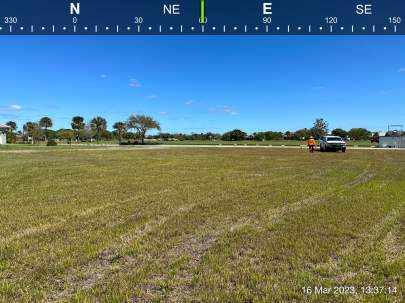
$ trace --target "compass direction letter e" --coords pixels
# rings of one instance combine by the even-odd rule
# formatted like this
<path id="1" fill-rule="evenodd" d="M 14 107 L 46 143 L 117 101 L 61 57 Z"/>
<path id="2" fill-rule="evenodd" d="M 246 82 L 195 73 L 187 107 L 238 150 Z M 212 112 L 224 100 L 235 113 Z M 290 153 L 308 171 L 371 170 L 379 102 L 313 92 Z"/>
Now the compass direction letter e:
<path id="1" fill-rule="evenodd" d="M 263 3 L 263 15 L 272 15 L 272 3 Z"/>
<path id="2" fill-rule="evenodd" d="M 72 15 L 76 14 L 79 15 L 80 13 L 80 3 L 70 3 L 70 14 Z"/>

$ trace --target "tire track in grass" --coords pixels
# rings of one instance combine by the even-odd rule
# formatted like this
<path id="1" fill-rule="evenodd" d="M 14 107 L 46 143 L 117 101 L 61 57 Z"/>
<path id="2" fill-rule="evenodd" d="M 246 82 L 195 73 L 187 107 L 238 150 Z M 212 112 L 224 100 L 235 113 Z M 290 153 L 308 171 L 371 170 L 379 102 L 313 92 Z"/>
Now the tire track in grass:
<path id="1" fill-rule="evenodd" d="M 130 302 L 140 302 L 151 301 L 157 297 L 161 298 L 165 295 L 165 302 L 180 302 L 183 297 L 191 294 L 191 281 L 193 277 L 193 272 L 204 256 L 210 249 L 216 245 L 221 232 L 217 231 L 211 234 L 202 235 L 191 237 L 185 241 L 176 245 L 169 253 L 166 259 L 160 260 L 165 271 L 164 275 L 154 276 L 142 284 L 142 289 L 145 294 L 144 297 L 138 298 L 132 298 Z M 182 265 L 182 269 L 176 275 L 176 280 L 169 278 L 166 272 L 170 266 L 176 262 L 180 258 L 185 258 L 189 260 L 186 263 Z M 173 285 L 169 293 L 164 294 L 163 290 L 156 285 L 168 280 L 172 280 Z"/>
<path id="2" fill-rule="evenodd" d="M 48 223 L 40 225 L 35 227 L 31 227 L 18 232 L 14 234 L 7 238 L 0 239 L 0 245 L 6 245 L 14 241 L 19 240 L 24 237 L 33 235 L 39 233 L 45 232 L 51 229 L 63 226 L 66 223 L 73 219 L 80 218 L 84 218 L 92 215 L 96 213 L 115 206 L 125 204 L 129 202 L 138 200 L 146 196 L 159 195 L 163 194 L 169 191 L 168 189 L 166 189 L 156 192 L 145 192 L 140 195 L 126 199 L 108 203 L 104 204 L 101 206 L 92 207 L 73 214 L 66 218 L 59 217 L 55 218 L 56 223 Z"/>
<path id="3" fill-rule="evenodd" d="M 314 205 L 321 203 L 326 199 L 332 196 L 346 191 L 348 187 L 353 187 L 368 181 L 369 179 L 354 183 L 353 182 L 369 172 L 367 167 L 360 175 L 356 176 L 353 180 L 342 185 L 339 188 L 327 191 L 310 198 L 306 198 L 290 204 L 280 207 L 273 208 L 265 212 L 264 216 L 259 220 L 253 220 L 249 217 L 242 218 L 233 224 L 227 224 L 226 221 L 216 226 L 218 227 L 210 232 L 191 236 L 179 243 L 162 258 L 159 262 L 165 270 L 163 275 L 155 277 L 143 286 L 145 294 L 145 298 L 132 298 L 130 302 L 137 302 L 152 301 L 164 297 L 166 302 L 180 302 L 186 299 L 192 299 L 192 281 L 194 273 L 204 256 L 214 247 L 219 243 L 220 239 L 228 233 L 237 231 L 250 226 L 256 229 L 268 228 L 270 226 L 275 226 L 281 222 L 283 218 L 289 214 Z M 189 260 L 186 264 L 182 264 L 182 269 L 176 274 L 176 280 L 171 279 L 167 273 L 168 269 L 181 257 L 185 257 Z M 166 280 L 170 280 L 174 281 L 170 291 L 166 293 L 156 285 Z M 262 222 L 267 222 L 264 227 Z"/>
<path id="4" fill-rule="evenodd" d="M 331 257 L 329 261 L 322 264 L 310 265 L 316 272 L 317 269 L 313 266 L 320 267 L 325 267 L 334 273 L 336 281 L 340 283 L 344 282 L 345 279 L 355 277 L 358 273 L 349 272 L 339 275 L 336 273 L 339 269 L 339 261 L 348 256 L 354 253 L 357 248 L 361 247 L 362 243 L 372 243 L 381 236 L 386 228 L 396 222 L 399 216 L 398 210 L 402 207 L 399 207 L 392 210 L 379 222 L 373 226 L 371 230 L 360 235 L 354 239 L 351 239 L 348 244 L 335 255 Z M 345 185 L 346 189 L 352 189 L 357 186 L 364 184 L 374 178 L 377 174 L 369 171 L 371 165 L 369 164 L 362 173 L 357 176 L 354 180 Z M 393 244 L 393 235 L 394 229 L 389 231 L 385 231 L 387 235 L 384 239 L 386 245 Z"/>
<path id="5" fill-rule="evenodd" d="M 119 255 L 119 252 L 126 248 L 132 241 L 146 235 L 165 224 L 168 221 L 178 215 L 178 213 L 191 211 L 196 204 L 193 204 L 186 208 L 181 208 L 176 212 L 170 216 L 153 221 L 123 237 L 115 244 L 104 249 L 99 255 L 97 259 L 81 267 L 79 276 L 88 277 L 83 280 L 77 280 L 78 272 L 72 272 L 65 280 L 63 284 L 70 285 L 64 289 L 51 292 L 47 297 L 47 301 L 58 301 L 70 298 L 75 292 L 92 288 L 100 283 L 111 270 L 112 262 L 118 259 L 120 265 L 125 267 L 140 261 L 135 258 Z M 170 251 L 157 261 L 166 269 L 180 257 L 187 256 L 190 260 L 179 273 L 179 277 L 180 283 L 176 283 L 173 292 L 169 293 L 168 298 L 171 302 L 176 302 L 178 298 L 190 293 L 192 289 L 190 285 L 193 277 L 192 272 L 195 270 L 202 259 L 217 243 L 219 239 L 227 233 L 236 231 L 250 225 L 258 227 L 259 223 L 249 218 L 241 218 L 234 224 L 223 222 L 215 227 L 215 229 L 205 233 L 190 236 L 177 244 Z M 295 203 L 278 208 L 274 208 L 269 211 L 272 215 L 271 220 L 275 226 L 279 221 L 277 219 L 305 207 L 321 202 L 323 198 L 331 194 L 344 190 L 352 181 L 343 185 L 341 189 L 332 190 L 308 199 L 303 199 Z M 143 285 L 148 295 L 159 295 L 159 289 L 152 283 Z M 301 173 L 292 177 L 282 177 L 278 178 L 272 182 L 297 178 Z M 163 276 L 157 277 L 153 280 L 169 279 L 165 273 Z M 137 302 L 138 298 L 133 298 L 133 302 Z"/>
<path id="6" fill-rule="evenodd" d="M 63 284 L 67 282 L 69 288 L 58 291 L 53 291 L 48 295 L 47 300 L 52 301 L 57 301 L 63 299 L 70 298 L 74 292 L 91 288 L 100 283 L 111 269 L 112 261 L 119 260 L 121 265 L 124 266 L 140 261 L 126 256 L 121 256 L 119 252 L 125 249 L 131 242 L 148 234 L 165 224 L 166 222 L 179 215 L 179 213 L 185 213 L 191 211 L 197 204 L 194 203 L 186 207 L 179 208 L 178 211 L 167 217 L 152 221 L 122 237 L 114 244 L 107 247 L 99 254 L 98 258 L 81 267 L 79 271 L 81 276 L 89 277 L 83 281 L 75 281 L 75 277 L 79 274 L 76 272 L 71 273 L 64 281 L 57 281 L 57 284 Z M 287 177 L 283 176 L 272 180 L 272 183 L 277 182 L 281 182 L 299 177 L 298 175 Z M 194 241 L 196 244 L 189 247 L 193 247 L 199 251 L 205 251 L 204 247 L 197 248 L 199 241 Z"/>
<path id="7" fill-rule="evenodd" d="M 158 276 L 154 276 L 141 286 L 144 293 L 144 297 L 138 298 L 132 298 L 130 302 L 150 302 L 164 297 L 164 302 L 181 302 L 187 299 L 191 299 L 193 290 L 192 285 L 192 281 L 194 277 L 194 273 L 201 261 L 216 245 L 220 243 L 220 239 L 228 233 L 237 231 L 249 226 L 253 226 L 258 229 L 260 228 L 257 223 L 249 218 L 242 218 L 233 224 L 227 224 L 217 225 L 217 228 L 208 233 L 204 233 L 199 235 L 194 235 L 187 238 L 173 247 L 168 253 L 159 260 L 156 259 L 164 270 L 163 274 Z M 176 281 L 167 274 L 169 268 L 180 258 L 185 258 L 189 261 L 182 265 L 181 269 L 176 275 Z M 163 290 L 158 286 L 163 281 L 169 281 L 172 283 L 170 291 Z M 280 216 L 288 214 L 288 211 L 281 211 L 277 208 L 271 209 Z M 280 222 L 276 220 L 279 217 L 274 217 L 270 219 L 273 226 Z M 300 209 L 296 207 L 288 210 L 293 211 Z"/>
<path id="8" fill-rule="evenodd" d="M 316 271 L 320 268 L 324 268 L 325 269 L 332 274 L 332 277 L 327 277 L 327 279 L 333 279 L 337 284 L 335 285 L 342 285 L 346 280 L 354 277 L 360 273 L 364 273 L 364 271 L 352 272 L 342 272 L 341 267 L 342 267 L 341 263 L 343 259 L 352 254 L 357 250 L 355 249 L 364 248 L 369 243 L 373 243 L 380 237 L 385 233 L 389 234 L 389 231 L 385 230 L 388 226 L 394 224 L 399 217 L 398 207 L 392 210 L 369 230 L 361 234 L 356 238 L 349 240 L 345 246 L 339 251 L 334 255 L 330 257 L 329 261 L 324 263 L 318 264 L 311 264 L 309 267 Z"/>
<path id="9" fill-rule="evenodd" d="M 108 207 L 118 206 L 118 204 L 127 203 L 127 202 L 142 198 L 142 196 L 138 196 L 133 198 L 122 200 L 118 202 L 106 204 L 92 208 L 86 209 L 76 214 L 74 214 L 65 219 L 64 218 L 60 219 L 57 223 L 50 224 L 46 224 L 39 226 L 27 229 L 4 240 L 3 242 L 7 242 L 22 238 L 22 237 L 31 235 L 42 232 L 45 232 L 50 229 L 60 226 L 67 223 L 71 219 L 87 216 L 91 215 Z M 297 176 L 291 176 L 287 177 L 283 176 L 276 179 L 272 179 L 272 183 L 279 181 L 285 181 L 291 179 L 299 177 Z M 104 256 L 109 256 L 107 249 L 105 253 L 100 254 L 100 259 L 102 260 L 109 259 Z M 129 243 L 133 238 L 123 238 L 122 241 Z M 101 280 L 103 277 L 100 275 L 95 274 L 96 278 L 95 280 Z M 156 194 L 161 194 L 169 190 L 167 188 L 166 190 L 155 193 Z M 137 234 L 136 230 L 134 234 Z M 147 194 L 150 195 L 150 193 Z"/>
<path id="10" fill-rule="evenodd" d="M 399 221 L 395 221 L 393 228 L 389 231 L 383 241 L 383 246 L 386 253 L 386 255 L 387 261 L 391 262 L 405 256 L 405 244 L 401 242 L 401 225 Z"/>
<path id="11" fill-rule="evenodd" d="M 145 192 L 138 196 L 137 197 L 133 197 L 119 201 L 107 203 L 100 206 L 91 207 L 79 212 L 74 213 L 67 218 L 62 218 L 60 217 L 54 218 L 56 222 L 54 223 L 47 223 L 37 226 L 28 228 L 18 232 L 14 234 L 7 238 L 0 238 L 0 244 L 6 245 L 14 241 L 19 240 L 22 238 L 47 231 L 51 229 L 59 227 L 71 220 L 77 218 L 82 218 L 93 215 L 93 214 L 111 207 L 118 205 L 125 204 L 129 202 L 137 200 L 146 196 L 156 195 L 160 195 L 170 191 L 167 187 L 166 189 L 156 192 Z M 297 178 L 306 173 L 301 173 L 294 176 L 288 177 L 282 177 L 274 179 L 272 183 L 279 181 L 288 181 Z"/>
<path id="12" fill-rule="evenodd" d="M 365 183 L 371 180 L 375 175 L 369 172 L 369 166 L 367 166 L 362 173 L 357 176 L 352 180 L 334 189 L 330 189 L 324 192 L 320 193 L 314 195 L 309 198 L 305 198 L 296 202 L 289 204 L 283 206 L 275 209 L 271 209 L 265 212 L 263 216 L 267 219 L 261 219 L 253 223 L 256 225 L 260 225 L 260 223 L 266 220 L 270 220 L 272 226 L 279 223 L 277 219 L 282 217 L 289 213 L 301 210 L 305 207 L 309 207 L 317 205 L 321 203 L 326 199 L 331 198 L 331 196 L 341 194 L 350 188 L 350 189 Z M 371 176 L 373 177 L 366 178 L 363 176 Z"/>
<path id="13" fill-rule="evenodd" d="M 121 260 L 123 263 L 128 262 L 126 256 L 121 255 L 121 251 L 123 250 L 133 241 L 147 235 L 165 224 L 166 222 L 182 213 L 186 213 L 192 210 L 197 205 L 196 203 L 181 207 L 169 216 L 157 218 L 124 235 L 115 243 L 109 246 L 100 252 L 97 258 L 80 267 L 78 271 L 73 271 L 67 275 L 64 281 L 59 280 L 55 282 L 60 285 L 60 289 L 51 291 L 46 298 L 46 302 L 57 302 L 69 299 L 77 291 L 89 289 L 93 287 L 103 280 L 104 276 L 111 271 L 112 263 L 116 260 Z M 76 278 L 81 276 L 81 279 Z M 131 259 L 130 262 L 135 261 Z"/>
<path id="14" fill-rule="evenodd" d="M 144 193 L 140 196 L 134 197 L 119 201 L 107 203 L 101 206 L 98 206 L 86 209 L 80 212 L 73 214 L 67 218 L 63 218 L 59 217 L 55 218 L 56 223 L 48 223 L 44 224 L 34 227 L 30 227 L 14 234 L 7 238 L 0 238 L 0 244 L 6 245 L 10 243 L 19 239 L 39 233 L 44 232 L 53 228 L 56 228 L 61 226 L 70 220 L 76 218 L 81 218 L 86 217 L 95 213 L 114 206 L 127 203 L 138 199 L 145 196 L 164 194 L 169 189 L 165 189 L 165 190 L 157 192 L 151 192 Z M 295 179 L 305 174 L 305 172 L 302 172 L 289 177 L 282 177 L 275 179 L 272 183 L 279 181 L 287 181 Z M 59 151 L 74 151 L 72 150 L 56 150 Z M 89 150 L 94 151 L 94 148 Z"/>
<path id="15" fill-rule="evenodd" d="M 370 163 L 364 170 L 361 174 L 360 174 L 352 181 L 347 184 L 348 189 L 349 188 L 352 188 L 367 182 L 373 178 L 375 177 L 375 173 L 369 171 L 371 166 Z"/>
<path id="16" fill-rule="evenodd" d="M 268 210 L 260 220 L 253 220 L 250 218 L 243 218 L 222 233 L 217 233 L 217 237 L 204 237 L 210 239 L 210 240 L 197 256 L 191 259 L 190 263 L 180 273 L 180 283 L 177 283 L 173 289 L 167 296 L 165 302 L 180 302 L 189 299 L 189 300 L 193 299 L 192 292 L 193 290 L 191 285 L 193 277 L 193 274 L 189 273 L 181 273 L 185 270 L 190 269 L 195 272 L 198 265 L 206 253 L 219 242 L 219 238 L 229 232 L 233 232 L 247 227 L 251 227 L 257 230 L 261 230 L 265 228 L 274 227 L 282 222 L 283 218 L 290 214 L 298 211 L 307 207 L 313 206 L 321 203 L 335 195 L 341 194 L 351 188 L 367 182 L 371 179 L 363 179 L 362 176 L 369 173 L 367 167 L 362 173 L 357 176 L 351 181 L 341 185 L 340 187 L 309 198 L 302 199 L 296 202 L 280 207 Z M 149 287 L 149 294 L 155 292 L 156 294 L 156 288 Z M 130 302 L 142 302 L 144 301 L 134 299 Z M 204 245 L 204 238 L 201 236 L 201 245 Z M 362 182 L 357 182 L 358 178 L 362 178 Z M 264 226 L 262 222 L 266 222 Z"/>

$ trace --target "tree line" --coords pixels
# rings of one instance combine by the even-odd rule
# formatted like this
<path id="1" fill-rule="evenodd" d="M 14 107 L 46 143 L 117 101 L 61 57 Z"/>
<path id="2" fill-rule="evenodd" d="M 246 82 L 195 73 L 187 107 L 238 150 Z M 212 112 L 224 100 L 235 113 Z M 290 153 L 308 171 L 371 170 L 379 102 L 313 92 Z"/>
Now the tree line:
<path id="1" fill-rule="evenodd" d="M 215 140 L 232 141 L 251 140 L 260 141 L 283 140 L 306 140 L 311 136 L 318 140 L 322 136 L 329 134 L 328 122 L 321 118 L 315 120 L 311 128 L 305 128 L 294 131 L 279 132 L 275 131 L 256 132 L 249 134 L 239 129 L 235 129 L 222 134 L 207 132 L 209 133 L 193 134 L 189 135 L 185 134 L 178 134 L 162 133 L 152 137 L 156 139 L 168 140 L 172 139 L 181 140 Z M 373 140 L 378 143 L 379 133 L 374 133 L 364 128 L 353 128 L 347 131 L 340 128 L 336 128 L 329 132 L 333 135 L 342 137 L 343 139 L 360 140 Z"/>
<path id="2" fill-rule="evenodd" d="M 98 142 L 102 140 L 111 140 L 118 139 L 120 143 L 125 139 L 131 140 L 139 140 L 143 145 L 148 131 L 152 129 L 161 130 L 160 124 L 151 117 L 143 115 L 132 115 L 125 121 L 115 122 L 112 127 L 113 131 L 108 130 L 107 120 L 101 116 L 97 116 L 86 122 L 82 116 L 74 116 L 71 120 L 71 129 L 66 129 L 52 130 L 53 122 L 50 117 L 43 117 L 37 122 L 30 121 L 25 123 L 22 128 L 22 132 L 16 132 L 17 128 L 16 122 L 12 121 L 7 122 L 6 125 L 10 126 L 10 130 L 7 136 L 10 143 L 14 143 L 19 135 L 25 141 L 30 141 L 34 143 L 41 141 L 48 143 L 53 143 L 55 139 L 62 140 L 79 142 L 96 140 Z"/>
<path id="3" fill-rule="evenodd" d="M 11 120 L 5 124 L 10 126 L 10 131 L 7 137 L 10 143 L 15 142 L 17 137 L 21 137 L 25 141 L 29 141 L 33 143 L 43 141 L 50 143 L 56 140 L 83 142 L 88 141 L 117 140 L 122 144 L 130 142 L 138 142 L 144 144 L 146 138 L 165 141 L 176 140 L 183 141 L 190 140 L 211 141 L 218 140 L 229 141 L 252 140 L 260 141 L 283 140 L 305 140 L 312 136 L 317 139 L 329 133 L 346 139 L 359 140 L 370 140 L 378 142 L 378 133 L 373 133 L 364 128 L 353 128 L 347 131 L 338 127 L 329 132 L 328 123 L 323 118 L 316 119 L 311 128 L 305 128 L 294 131 L 279 132 L 275 131 L 256 132 L 249 134 L 239 129 L 235 129 L 221 134 L 209 132 L 200 134 L 164 133 L 160 132 L 155 135 L 147 135 L 148 131 L 154 129 L 161 131 L 160 124 L 150 116 L 140 115 L 132 115 L 125 121 L 121 121 L 115 122 L 112 126 L 113 132 L 107 129 L 107 120 L 101 116 L 97 116 L 86 122 L 82 116 L 75 116 L 71 118 L 70 128 L 56 130 L 52 130 L 53 122 L 50 117 L 43 117 L 37 122 L 28 122 L 23 125 L 22 132 L 16 132 L 17 128 L 17 124 Z"/>

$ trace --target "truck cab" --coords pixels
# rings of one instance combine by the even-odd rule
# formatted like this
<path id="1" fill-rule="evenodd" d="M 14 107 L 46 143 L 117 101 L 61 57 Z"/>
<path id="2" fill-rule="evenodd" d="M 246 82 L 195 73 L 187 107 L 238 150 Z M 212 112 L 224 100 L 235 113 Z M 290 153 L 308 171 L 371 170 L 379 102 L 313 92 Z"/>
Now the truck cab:
<path id="1" fill-rule="evenodd" d="M 337 151 L 341 150 L 342 152 L 346 152 L 346 143 L 341 137 L 337 136 L 322 136 L 319 141 L 320 147 L 320 151 L 324 152 L 327 151 Z"/>

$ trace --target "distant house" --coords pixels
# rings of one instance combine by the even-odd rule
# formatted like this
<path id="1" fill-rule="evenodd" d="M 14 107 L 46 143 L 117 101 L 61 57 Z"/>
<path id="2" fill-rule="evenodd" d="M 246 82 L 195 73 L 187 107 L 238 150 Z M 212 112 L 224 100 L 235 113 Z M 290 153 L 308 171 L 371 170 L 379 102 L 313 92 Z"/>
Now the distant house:
<path id="1" fill-rule="evenodd" d="M 6 135 L 7 133 L 10 129 L 10 127 L 6 125 L 1 125 L 0 123 L 0 145 L 6 144 L 7 142 L 7 137 Z"/>

